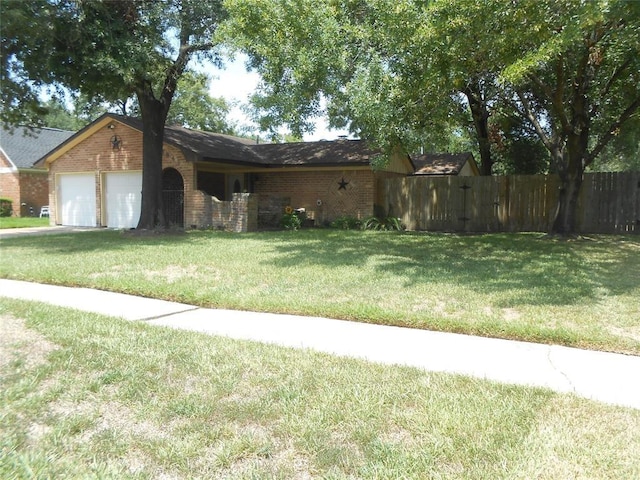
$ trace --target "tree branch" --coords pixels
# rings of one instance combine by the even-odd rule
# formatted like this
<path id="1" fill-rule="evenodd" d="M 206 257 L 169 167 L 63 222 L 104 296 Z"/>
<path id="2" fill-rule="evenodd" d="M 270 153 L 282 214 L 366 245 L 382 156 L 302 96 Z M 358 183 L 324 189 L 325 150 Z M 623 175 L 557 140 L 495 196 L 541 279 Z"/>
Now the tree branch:
<path id="1" fill-rule="evenodd" d="M 552 106 L 552 110 L 556 115 L 565 132 L 570 126 L 570 122 L 563 107 L 564 105 L 564 76 L 563 59 L 561 56 L 556 63 L 557 87 L 554 91 L 540 79 L 540 77 L 533 73 L 528 74 L 529 79 L 541 90 L 544 96 L 548 99 Z"/>
<path id="2" fill-rule="evenodd" d="M 638 97 L 625 109 L 617 120 L 612 123 L 605 134 L 601 137 L 591 153 L 585 155 L 585 159 L 586 165 L 591 164 L 608 144 L 625 121 L 629 119 L 640 107 L 640 97 Z"/>
<path id="3" fill-rule="evenodd" d="M 516 89 L 516 93 L 524 109 L 524 116 L 530 121 L 539 137 L 547 149 L 551 152 L 556 146 L 557 142 L 557 138 L 550 139 L 544 130 L 539 120 L 535 115 L 528 100 L 522 91 Z"/>

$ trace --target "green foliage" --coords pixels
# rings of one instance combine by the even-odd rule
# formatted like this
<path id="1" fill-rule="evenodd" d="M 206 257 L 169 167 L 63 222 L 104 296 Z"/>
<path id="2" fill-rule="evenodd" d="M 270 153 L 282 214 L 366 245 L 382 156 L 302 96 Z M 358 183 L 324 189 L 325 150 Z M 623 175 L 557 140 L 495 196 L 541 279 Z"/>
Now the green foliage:
<path id="1" fill-rule="evenodd" d="M 330 222 L 330 226 L 337 229 L 346 230 L 360 229 L 362 226 L 362 222 L 358 219 L 354 217 L 348 216 L 341 216 Z"/>
<path id="2" fill-rule="evenodd" d="M 639 134 L 632 120 L 640 107 L 640 10 L 640 2 L 613 0 L 558 2 L 554 0 L 527 0 L 515 3 L 502 0 L 435 0 L 428 2 L 413 0 L 368 0 L 353 2 L 226 0 L 232 17 L 227 31 L 237 47 L 250 55 L 250 66 L 262 74 L 264 83 L 253 101 L 266 126 L 285 124 L 302 131 L 325 101 L 331 125 L 344 126 L 388 152 L 400 145 L 409 153 L 421 147 L 446 148 L 454 137 L 465 138 L 470 131 L 481 160 L 481 172 L 488 174 L 495 160 L 489 118 L 501 115 L 517 117 L 530 124 L 530 132 L 505 131 L 507 148 L 500 153 L 501 171 L 557 171 L 563 178 L 563 191 L 579 190 L 579 185 L 569 188 L 568 178 L 579 179 L 583 170 L 605 151 L 615 137 L 624 138 L 629 131 L 632 145 L 637 145 Z M 565 228 L 572 229 L 571 207 L 562 208 Z M 540 144 L 549 152 L 543 155 Z"/>
<path id="3" fill-rule="evenodd" d="M 371 217 L 367 219 L 363 222 L 362 227 L 364 230 L 385 231 L 401 231 L 405 230 L 405 226 L 402 223 L 401 219 L 396 217 L 390 216 L 381 218 L 377 217 Z"/>
<path id="4" fill-rule="evenodd" d="M 280 223 L 281 227 L 287 230 L 291 230 L 295 231 L 300 229 L 302 225 L 302 221 L 296 213 L 285 213 L 281 219 Z"/>
<path id="5" fill-rule="evenodd" d="M 0 197 L 0 217 L 10 217 L 12 214 L 12 205 L 13 201 L 12 200 L 8 198 Z"/>
<path id="6" fill-rule="evenodd" d="M 536 134 L 521 117 L 509 116 L 500 117 L 499 115 L 490 122 L 491 139 L 494 162 L 492 173 L 500 175 L 521 174 L 541 174 L 548 173 L 549 167 L 549 152 L 540 141 Z"/>
<path id="7" fill-rule="evenodd" d="M 164 126 L 180 79 L 195 55 L 221 64 L 220 45 L 214 37 L 219 24 L 226 16 L 221 0 L 179 0 L 147 1 L 125 0 L 115 1 L 37 0 L 33 2 L 2 2 L 3 33 L 1 70 L 2 80 L 9 79 L 11 88 L 3 89 L 3 109 L 0 113 L 5 121 L 17 118 L 22 105 L 21 98 L 38 97 L 42 84 L 82 93 L 91 99 L 114 102 L 136 95 L 143 124 L 143 192 L 139 227 L 149 229 L 164 227 L 161 201 L 162 150 Z M 6 31 L 11 33 L 11 41 L 4 42 Z"/>
<path id="8" fill-rule="evenodd" d="M 306 214 L 304 210 L 297 209 L 295 210 L 290 207 L 287 207 L 283 216 L 280 222 L 281 227 L 287 230 L 291 230 L 296 231 L 300 229 L 303 225 L 306 219 Z"/>
<path id="9" fill-rule="evenodd" d="M 235 134 L 235 126 L 227 120 L 231 107 L 223 97 L 216 98 L 209 95 L 209 86 L 210 80 L 207 75 L 201 73 L 186 71 L 178 83 L 176 92 L 167 116 L 167 123 L 173 125 L 180 125 L 188 128 L 226 134 Z"/>

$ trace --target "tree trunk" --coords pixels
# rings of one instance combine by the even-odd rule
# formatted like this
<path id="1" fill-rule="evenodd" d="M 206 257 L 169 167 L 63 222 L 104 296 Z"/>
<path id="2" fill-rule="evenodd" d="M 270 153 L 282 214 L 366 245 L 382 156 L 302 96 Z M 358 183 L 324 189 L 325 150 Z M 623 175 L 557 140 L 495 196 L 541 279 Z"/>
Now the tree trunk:
<path id="1" fill-rule="evenodd" d="M 577 207 L 578 199 L 583 180 L 583 171 L 570 173 L 564 172 L 560 174 L 560 185 L 557 209 L 550 233 L 563 236 L 568 236 L 576 233 L 577 221 Z"/>
<path id="2" fill-rule="evenodd" d="M 166 222 L 163 211 L 162 196 L 162 165 L 164 130 L 166 120 L 167 110 L 162 103 L 152 98 L 145 98 L 144 94 L 138 92 L 138 100 L 140 105 L 143 127 L 143 167 L 141 213 L 137 229 L 145 229 L 166 228 Z"/>
<path id="3" fill-rule="evenodd" d="M 475 131 L 481 160 L 479 169 L 481 175 L 491 175 L 493 162 L 490 147 L 488 121 L 489 115 L 486 103 L 483 98 L 479 85 L 475 84 L 466 86 L 463 92 L 467 98 L 472 116 Z"/>

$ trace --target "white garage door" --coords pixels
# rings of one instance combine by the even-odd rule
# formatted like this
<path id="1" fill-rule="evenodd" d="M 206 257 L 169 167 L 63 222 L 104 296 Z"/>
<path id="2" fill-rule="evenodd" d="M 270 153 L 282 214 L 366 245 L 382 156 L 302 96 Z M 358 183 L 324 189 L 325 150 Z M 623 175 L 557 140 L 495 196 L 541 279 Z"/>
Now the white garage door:
<path id="1" fill-rule="evenodd" d="M 140 217 L 141 205 L 142 175 L 141 172 L 125 172 L 123 173 L 105 173 L 106 223 L 107 227 L 114 228 L 136 228 Z"/>
<path id="2" fill-rule="evenodd" d="M 58 176 L 58 211 L 60 215 L 59 223 L 63 225 L 74 226 L 96 226 L 96 199 L 95 176 L 92 172 L 91 174 L 67 174 Z"/>

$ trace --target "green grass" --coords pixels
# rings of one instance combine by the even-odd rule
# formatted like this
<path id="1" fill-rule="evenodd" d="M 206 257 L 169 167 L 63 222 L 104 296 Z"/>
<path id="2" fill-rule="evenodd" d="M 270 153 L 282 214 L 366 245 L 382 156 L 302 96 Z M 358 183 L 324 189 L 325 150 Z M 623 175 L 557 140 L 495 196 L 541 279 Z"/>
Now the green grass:
<path id="1" fill-rule="evenodd" d="M 304 314 L 456 332 L 640 354 L 640 238 L 636 236 L 600 236 L 572 241 L 549 240 L 537 234 L 503 234 L 468 236 L 441 234 L 315 230 L 292 232 L 264 232 L 249 234 L 193 231 L 185 234 L 138 236 L 112 231 L 101 231 L 3 240 L 0 277 L 76 286 L 84 286 L 184 302 L 200 306 Z"/>
<path id="2" fill-rule="evenodd" d="M 29 217 L 0 217 L 0 229 L 21 228 L 36 227 L 40 227 L 49 226 L 49 218 Z"/>
<path id="3" fill-rule="evenodd" d="M 321 354 L 156 327 L 28 302 L 1 300 L 0 310 L 3 332 L 0 343 L 4 353 L 0 360 L 0 478 L 119 478 L 143 479 L 162 478 L 287 479 L 298 478 L 419 479 L 640 478 L 640 411 L 609 406 L 541 389 L 507 386 L 464 377 L 432 373 L 410 368 L 383 366 Z"/>

